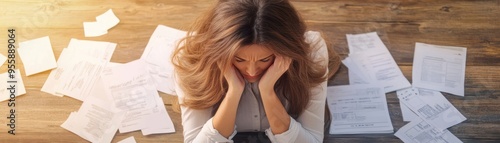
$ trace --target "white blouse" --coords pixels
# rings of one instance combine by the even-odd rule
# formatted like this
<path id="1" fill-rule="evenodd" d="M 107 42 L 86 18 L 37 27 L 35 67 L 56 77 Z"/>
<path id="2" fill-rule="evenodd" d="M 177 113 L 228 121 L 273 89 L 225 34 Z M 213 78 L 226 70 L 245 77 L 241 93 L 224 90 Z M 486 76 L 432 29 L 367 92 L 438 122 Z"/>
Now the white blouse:
<path id="1" fill-rule="evenodd" d="M 247 82 L 238 106 L 235 125 L 232 135 L 228 138 L 223 137 L 212 125 L 212 118 L 215 113 L 216 106 L 201 110 L 192 109 L 181 105 L 181 115 L 183 128 L 184 142 L 189 143 L 193 142 L 196 143 L 233 142 L 232 139 L 237 132 L 260 132 L 264 131 L 272 143 L 291 143 L 295 142 L 300 143 L 308 143 L 323 142 L 324 124 L 324 118 L 327 81 L 325 81 L 311 90 L 311 97 L 309 103 L 303 112 L 296 120 L 291 117 L 289 129 L 281 134 L 273 134 L 270 129 L 258 88 L 258 82 L 252 84 Z M 314 48 L 311 56 L 315 61 L 320 63 L 326 67 L 328 66 L 328 55 L 326 43 L 319 32 L 311 31 L 305 32 L 306 41 Z M 176 92 L 179 98 L 179 102 L 182 103 L 184 94 L 176 83 Z M 289 106 L 283 95 L 277 95 L 287 110 Z"/>

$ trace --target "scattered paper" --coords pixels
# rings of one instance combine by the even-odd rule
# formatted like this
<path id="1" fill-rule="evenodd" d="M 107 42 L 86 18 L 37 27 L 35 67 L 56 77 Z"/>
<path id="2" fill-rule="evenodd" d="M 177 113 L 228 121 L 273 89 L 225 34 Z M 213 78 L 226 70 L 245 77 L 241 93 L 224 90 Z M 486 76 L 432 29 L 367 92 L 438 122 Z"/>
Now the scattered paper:
<path id="1" fill-rule="evenodd" d="M 156 103 L 155 98 L 159 97 L 159 95 L 152 80 L 150 76 L 146 70 L 146 63 L 141 60 L 135 60 L 135 61 L 109 68 L 108 68 L 102 73 L 101 78 L 104 82 L 105 86 L 109 89 L 114 100 L 115 106 L 120 109 L 127 111 L 137 109 L 146 109 L 150 108 L 155 107 Z"/>
<path id="2" fill-rule="evenodd" d="M 400 100 L 401 101 L 422 119 L 432 125 L 441 130 L 444 130 L 452 126 L 462 122 L 466 120 L 466 118 L 445 98 L 440 92 L 421 89 L 412 88 L 408 88 L 400 91 L 397 95 Z"/>
<path id="3" fill-rule="evenodd" d="M 107 34 L 107 29 L 102 26 L 99 22 L 83 22 L 84 32 L 85 37 L 95 37 L 100 36 L 106 34 Z"/>
<path id="4" fill-rule="evenodd" d="M 382 42 L 376 33 L 370 33 L 353 35 L 347 34 L 349 48 L 351 52 L 348 57 L 343 62 L 349 69 L 350 73 L 355 73 L 355 75 L 350 75 L 350 78 L 356 79 L 349 82 L 353 83 L 364 83 L 377 84 L 382 85 L 386 93 L 409 87 L 412 85 L 409 82 L 405 77 L 399 68 L 397 64 L 388 50 Z"/>
<path id="5" fill-rule="evenodd" d="M 419 116 L 412 111 L 400 100 L 399 102 L 401 111 L 402 113 L 403 121 L 408 122 L 409 122 L 415 118 L 420 118 Z"/>
<path id="6" fill-rule="evenodd" d="M 117 142 L 118 143 L 136 143 L 136 141 L 134 137 L 135 136 L 132 136 L 127 138 Z"/>
<path id="7" fill-rule="evenodd" d="M 431 125 L 419 118 L 415 118 L 414 120 L 399 129 L 395 134 L 395 136 L 396 136 L 406 143 L 462 143 L 462 141 L 460 140 L 454 135 L 447 130 L 440 130 Z"/>
<path id="8" fill-rule="evenodd" d="M 67 47 L 69 49 L 74 49 L 80 54 L 81 54 L 89 56 L 102 60 L 109 62 L 110 61 L 115 49 L 116 49 L 117 44 L 115 43 L 99 41 L 83 40 L 72 38 L 69 43 Z"/>
<path id="9" fill-rule="evenodd" d="M 167 112 L 162 99 L 158 99 L 160 100 L 157 100 L 157 106 L 151 109 L 152 113 L 148 115 L 140 122 L 143 123 L 143 129 L 141 129 L 143 135 L 157 134 L 166 133 L 171 133 L 175 132 L 175 129 L 172 121 L 170 117 Z"/>
<path id="10" fill-rule="evenodd" d="M 47 36 L 23 42 L 19 42 L 19 48 L 17 49 L 20 57 L 23 63 L 25 70 L 26 76 L 28 76 L 48 70 L 52 69 L 57 67 L 57 65 L 52 48 L 49 37 Z"/>
<path id="11" fill-rule="evenodd" d="M 183 31 L 161 25 L 159 24 L 151 36 L 149 41 L 141 57 L 148 65 L 148 70 L 156 84 L 157 90 L 170 95 L 176 95 L 174 85 L 175 82 L 173 77 L 174 69 L 171 60 L 171 55 L 175 49 L 180 40 L 185 37 L 187 33 Z"/>
<path id="12" fill-rule="evenodd" d="M 117 130 L 121 120 L 123 119 L 123 112 L 111 110 L 114 109 L 108 104 L 97 99 L 91 98 L 86 99 L 83 103 L 81 107 L 78 112 L 72 112 L 68 118 L 61 126 L 65 129 L 70 131 L 91 142 L 111 142 Z"/>
<path id="13" fill-rule="evenodd" d="M 332 120 L 329 134 L 351 134 L 374 133 L 393 133 L 393 126 L 389 115 L 385 93 L 382 87 L 375 85 L 365 85 L 361 84 L 359 85 L 353 85 L 333 86 L 327 87 L 327 99 L 329 108 L 332 116 Z"/>
<path id="14" fill-rule="evenodd" d="M 460 96 L 464 96 L 465 67 L 466 65 L 466 48 L 461 47 L 443 46 L 433 45 L 421 43 L 416 43 L 413 67 L 413 85 L 416 87 L 446 92 Z"/>
<path id="15" fill-rule="evenodd" d="M 9 86 L 11 85 L 15 85 L 14 89 L 16 93 L 15 96 L 16 97 L 26 94 L 26 91 L 22 77 L 19 69 L 16 69 L 15 72 L 15 79 L 12 79 L 8 78 L 9 73 L 7 72 L 0 74 L 0 87 L 4 87 L 5 88 L 0 88 L 0 102 L 2 101 L 9 100 L 10 98 L 11 93 L 10 88 L 13 88 Z M 12 81 L 17 81 L 13 83 L 11 83 L 9 82 Z"/>
<path id="16" fill-rule="evenodd" d="M 56 93 L 56 89 L 55 88 L 60 81 L 62 80 L 64 80 L 60 78 L 63 72 L 66 72 L 65 67 L 61 66 L 67 64 L 71 59 L 73 55 L 72 50 L 67 50 L 67 48 L 64 48 L 61 53 L 57 62 L 57 63 L 59 66 L 57 68 L 52 70 L 44 84 L 41 89 L 41 91 L 54 95 L 61 97 L 64 95 Z"/>
<path id="17" fill-rule="evenodd" d="M 95 37 L 107 34 L 108 30 L 113 27 L 117 25 L 120 21 L 115 15 L 112 10 L 113 9 L 109 9 L 109 10 L 102 14 L 96 17 L 96 22 L 84 22 L 83 24 L 85 37 Z"/>
<path id="18" fill-rule="evenodd" d="M 80 40 L 72 38 L 67 48 L 64 48 L 57 61 L 58 67 L 52 71 L 43 86 L 41 91 L 49 93 L 53 95 L 60 96 L 66 95 L 82 101 L 87 97 L 91 89 L 90 86 L 94 85 L 95 79 L 99 76 L 107 62 L 109 62 L 116 47 L 116 43 L 104 42 L 98 41 Z"/>
<path id="19" fill-rule="evenodd" d="M 348 46 L 350 53 L 350 54 L 354 54 L 359 53 L 365 51 L 369 49 L 376 49 L 386 51 L 388 52 L 388 50 L 385 46 L 382 41 L 379 37 L 376 32 L 369 32 L 371 33 L 357 34 L 346 34 L 346 37 L 348 42 Z"/>
<path id="20" fill-rule="evenodd" d="M 69 96 L 82 101 L 88 96 L 91 90 L 92 85 L 94 84 L 96 80 L 102 72 L 107 62 L 99 59 L 76 53 L 74 53 L 72 57 L 73 59 L 65 65 L 60 66 L 65 68 L 63 73 L 61 75 L 59 83 L 55 86 L 55 90 L 57 94 L 61 94 Z"/>
<path id="21" fill-rule="evenodd" d="M 342 62 L 347 68 L 348 66 L 348 71 L 349 83 L 350 85 L 359 84 L 368 84 L 375 81 L 373 81 L 371 80 L 367 74 L 368 73 L 362 72 L 361 66 L 360 68 L 350 57 L 346 57 Z"/>

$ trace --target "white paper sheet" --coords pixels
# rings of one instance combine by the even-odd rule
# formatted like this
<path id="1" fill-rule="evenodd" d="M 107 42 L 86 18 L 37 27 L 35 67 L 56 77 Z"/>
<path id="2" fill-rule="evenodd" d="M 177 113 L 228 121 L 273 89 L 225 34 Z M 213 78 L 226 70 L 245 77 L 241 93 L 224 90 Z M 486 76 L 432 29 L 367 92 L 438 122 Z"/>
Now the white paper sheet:
<path id="1" fill-rule="evenodd" d="M 464 96 L 465 67 L 466 65 L 466 48 L 462 47 L 443 46 L 433 45 L 421 43 L 416 43 L 413 67 L 413 85 L 416 87 L 429 89 L 446 92 L 460 96 Z"/>
<path id="2" fill-rule="evenodd" d="M 419 118 L 415 118 L 414 120 L 399 129 L 395 134 L 395 136 L 396 136 L 406 143 L 463 143 L 457 137 L 447 130 L 442 131 L 438 129 Z"/>
<path id="3" fill-rule="evenodd" d="M 52 48 L 49 37 L 47 36 L 23 42 L 19 42 L 19 47 L 17 51 L 23 63 L 25 70 L 26 76 L 28 76 L 48 70 L 52 69 L 57 67 L 57 65 Z"/>
<path id="4" fill-rule="evenodd" d="M 400 101 L 399 104 L 400 104 L 400 108 L 402 113 L 403 121 L 408 122 L 409 122 L 415 118 L 420 118 L 420 117 L 408 108 L 404 103 Z"/>
<path id="5" fill-rule="evenodd" d="M 409 88 L 398 92 L 398 98 L 408 107 L 421 118 L 425 121 L 439 129 L 444 130 L 452 126 L 462 122 L 466 120 L 466 119 L 446 98 L 440 93 L 436 91 L 425 90 L 423 89 Z"/>
<path id="6" fill-rule="evenodd" d="M 120 21 L 116 16 L 113 11 L 114 10 L 110 9 L 109 10 L 102 14 L 96 17 L 96 21 L 102 24 L 106 29 L 107 30 L 117 25 Z"/>
<path id="7" fill-rule="evenodd" d="M 383 88 L 376 85 L 368 85 L 361 84 L 357 85 L 331 86 L 327 88 L 327 98 L 328 104 L 332 117 L 332 121 L 329 134 L 350 134 L 373 133 L 393 133 L 393 126 L 389 114 L 385 94 Z"/>
<path id="8" fill-rule="evenodd" d="M 412 121 L 413 120 L 415 119 L 413 118 L 420 118 L 420 117 L 408 108 L 403 102 L 404 101 L 399 100 L 400 108 L 402 113 L 403 121 L 408 122 Z M 403 94 L 402 92 L 408 89 L 409 89 L 411 88 L 407 88 L 399 90 L 395 93 L 399 96 L 398 97 Z"/>
<path id="9" fill-rule="evenodd" d="M 85 37 L 95 37 L 107 34 L 108 30 L 113 27 L 117 25 L 120 21 L 113 12 L 112 9 L 109 9 L 109 10 L 102 14 L 96 17 L 96 22 L 84 22 L 83 24 Z"/>
<path id="10" fill-rule="evenodd" d="M 15 96 L 18 97 L 18 96 L 26 94 L 26 92 L 23 80 L 19 69 L 16 69 L 15 72 L 15 79 L 11 79 L 7 77 L 9 77 L 9 73 L 7 72 L 0 74 L 0 87 L 4 87 L 2 88 L 0 88 L 0 102 L 2 101 L 9 100 L 10 98 L 10 90 L 12 89 L 11 85 L 15 85 L 14 89 L 16 93 Z M 18 81 L 14 83 L 8 83 L 8 81 Z"/>
<path id="11" fill-rule="evenodd" d="M 141 122 L 143 127 L 144 127 L 141 131 L 143 135 L 157 134 L 166 133 L 171 133 L 175 132 L 175 129 L 172 121 L 165 107 L 162 99 L 160 98 L 157 102 L 157 106 L 152 109 L 151 108 L 152 114 L 147 115 Z"/>
<path id="12" fill-rule="evenodd" d="M 350 85 L 357 84 L 368 84 L 375 81 L 370 79 L 366 72 L 362 72 L 362 69 L 355 63 L 354 63 L 350 57 L 346 57 L 342 62 L 348 69 L 349 83 Z"/>
<path id="13" fill-rule="evenodd" d="M 96 80 L 102 72 L 107 62 L 99 59 L 84 55 L 78 54 L 73 54 L 71 61 L 66 64 L 60 67 L 64 67 L 64 72 L 62 72 L 59 82 L 56 84 L 55 89 L 56 94 L 61 94 L 66 95 L 79 100 L 84 101 L 89 94 L 91 90 L 92 85 L 94 84 Z"/>
<path id="14" fill-rule="evenodd" d="M 411 85 L 401 71 L 397 64 L 394 60 L 389 52 L 381 50 L 375 49 L 366 49 L 368 50 L 354 54 L 350 54 L 350 56 L 355 63 L 360 66 L 362 71 L 369 75 L 370 79 L 374 81 L 373 84 L 379 84 L 383 86 L 386 93 L 394 91 L 401 89 L 410 87 Z"/>
<path id="15" fill-rule="evenodd" d="M 375 31 L 370 33 L 356 34 L 348 34 L 346 35 L 350 52 L 348 57 L 342 61 L 349 69 L 349 82 L 352 84 L 378 84 L 383 86 L 386 93 L 409 87 L 412 86 L 402 73 L 389 51 Z"/>
<path id="16" fill-rule="evenodd" d="M 49 76 L 43 86 L 41 91 L 49 93 L 53 95 L 59 96 L 63 97 L 64 92 L 72 97 L 83 101 L 86 96 L 87 96 L 90 89 L 84 88 L 85 91 L 77 92 L 76 89 L 81 89 L 88 86 L 93 84 L 93 80 L 100 75 L 100 69 L 93 68 L 94 70 L 98 70 L 93 73 L 89 71 L 85 71 L 87 76 L 80 74 L 76 74 L 74 67 L 79 66 L 82 62 L 93 63 L 97 62 L 99 66 L 104 66 L 104 64 L 110 60 L 116 47 L 116 43 L 104 42 L 99 41 L 81 40 L 76 39 L 72 38 L 68 44 L 68 48 L 64 48 L 57 62 L 58 66 L 57 68 L 52 70 Z M 81 88 L 69 89 L 62 90 L 62 85 L 72 83 L 73 81 L 77 81 L 77 79 L 91 79 L 83 83 L 85 83 Z M 72 79 L 65 78 L 61 78 L 62 76 L 67 77 L 76 77 Z M 83 69 L 80 66 L 78 70 Z M 87 75 L 89 74 L 95 74 L 93 75 Z"/>
<path id="17" fill-rule="evenodd" d="M 376 32 L 369 32 L 371 33 L 355 34 L 346 34 L 346 36 L 348 43 L 350 54 L 355 54 L 370 49 L 380 49 L 378 50 L 388 51 L 388 50 L 379 37 Z"/>
<path id="18" fill-rule="evenodd" d="M 100 36 L 106 34 L 107 34 L 107 29 L 102 26 L 99 22 L 83 22 L 84 33 L 85 37 L 95 37 Z"/>
<path id="19" fill-rule="evenodd" d="M 84 40 L 80 40 L 73 38 L 72 38 L 69 43 L 67 48 L 70 49 L 74 49 L 76 50 L 78 54 L 82 54 L 109 62 L 110 61 L 115 49 L 116 49 L 117 44 L 115 43 L 99 41 Z"/>
<path id="20" fill-rule="evenodd" d="M 132 136 L 127 138 L 117 142 L 118 143 L 136 143 L 136 141 L 134 137 L 135 136 Z"/>
<path id="21" fill-rule="evenodd" d="M 106 103 L 92 97 L 85 99 L 82 105 L 78 112 L 71 113 L 67 120 L 60 126 L 70 131 L 91 142 L 100 142 L 104 143 L 111 142 L 118 128 L 120 122 L 123 118 L 123 113 L 119 111 L 113 111 L 111 107 Z"/>
<path id="22" fill-rule="evenodd" d="M 138 109 L 126 111 L 125 118 L 121 123 L 119 128 L 119 132 L 122 133 L 126 133 L 138 130 L 140 130 L 143 128 L 145 128 L 141 122 L 145 120 L 142 118 L 144 118 L 149 115 L 152 114 L 152 108 L 149 108 L 145 109 Z"/>
<path id="23" fill-rule="evenodd" d="M 109 68 L 108 68 L 102 73 L 101 78 L 105 83 L 106 88 L 110 91 L 113 98 L 116 107 L 122 110 L 126 110 L 127 111 L 137 109 L 146 109 L 150 108 L 155 107 L 156 103 L 155 98 L 159 96 L 155 86 L 150 76 L 146 70 L 146 63 L 141 60 L 135 60 L 135 61 Z"/>
<path id="24" fill-rule="evenodd" d="M 179 30 L 162 25 L 158 25 L 151 37 L 141 57 L 144 61 L 148 63 L 148 71 L 152 76 L 154 81 L 157 86 L 157 90 L 167 94 L 176 95 L 174 85 L 175 82 L 173 76 L 174 68 L 171 62 L 171 55 L 180 39 L 184 38 L 188 34 L 184 31 Z"/>
<path id="25" fill-rule="evenodd" d="M 65 72 L 67 68 L 61 65 L 64 65 L 71 61 L 72 58 L 74 53 L 73 52 L 72 50 L 67 50 L 67 48 L 64 48 L 61 53 L 57 62 L 58 66 L 57 68 L 52 70 L 44 84 L 41 89 L 41 91 L 57 96 L 61 97 L 64 95 L 56 93 L 56 87 L 57 83 L 61 82 L 63 79 L 60 78 L 63 72 Z"/>

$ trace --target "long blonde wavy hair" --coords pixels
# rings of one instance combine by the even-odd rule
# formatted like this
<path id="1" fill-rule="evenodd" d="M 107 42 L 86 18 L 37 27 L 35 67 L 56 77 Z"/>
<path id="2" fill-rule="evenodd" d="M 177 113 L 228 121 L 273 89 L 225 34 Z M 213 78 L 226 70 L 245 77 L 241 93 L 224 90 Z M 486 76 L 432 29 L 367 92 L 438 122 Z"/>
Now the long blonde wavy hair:
<path id="1" fill-rule="evenodd" d="M 285 0 L 219 0 L 214 7 L 200 17 L 191 27 L 186 38 L 182 40 L 182 45 L 175 50 L 172 58 L 179 81 L 178 83 L 185 95 L 181 105 L 195 109 L 206 109 L 222 101 L 229 87 L 223 75 L 226 67 L 230 66 L 237 50 L 245 45 L 256 44 L 264 45 L 276 54 L 290 57 L 293 61 L 289 68 L 276 83 L 274 88 L 278 95 L 283 95 L 291 105 L 288 111 L 289 115 L 300 115 L 307 105 L 311 95 L 310 89 L 331 77 L 336 70 L 338 62 L 337 56 L 330 56 L 330 61 L 335 60 L 337 63 L 329 63 L 330 72 L 327 77 L 325 68 L 314 62 L 310 56 L 312 50 L 311 45 L 305 42 L 306 25 L 289 1 Z M 333 55 L 333 50 L 329 48 L 329 54 Z"/>

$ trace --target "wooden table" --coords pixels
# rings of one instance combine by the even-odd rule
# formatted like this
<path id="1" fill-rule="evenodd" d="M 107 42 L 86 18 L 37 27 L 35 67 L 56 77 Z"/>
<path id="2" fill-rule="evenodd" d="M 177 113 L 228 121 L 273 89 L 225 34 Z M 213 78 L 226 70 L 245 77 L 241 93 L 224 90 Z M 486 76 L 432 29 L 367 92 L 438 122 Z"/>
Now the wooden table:
<path id="1" fill-rule="evenodd" d="M 423 0 L 419 1 L 409 0 L 371 0 L 361 1 L 339 0 L 294 0 L 293 3 L 303 16 L 311 30 L 322 31 L 333 48 L 345 58 L 348 53 L 347 42 L 344 34 L 355 34 L 376 31 L 391 53 L 406 77 L 410 82 L 415 42 L 422 42 L 432 44 L 467 47 L 467 64 L 465 79 L 465 98 L 446 94 L 444 95 L 468 120 L 448 129 L 464 142 L 500 142 L 500 0 L 467 1 L 463 0 Z M 160 24 L 185 30 L 189 24 L 214 1 L 204 0 L 131 0 L 111 1 L 89 0 L 52 0 L 43 2 L 34 0 L 28 1 L 0 0 L 0 46 L 0 53 L 7 55 L 7 28 L 15 28 L 17 32 L 17 41 L 20 42 L 49 35 L 56 59 L 69 42 L 70 38 L 113 42 L 118 44 L 111 61 L 125 63 L 139 58 L 156 26 Z M 57 97 L 40 91 L 50 71 L 27 77 L 23 74 L 27 94 L 16 98 L 16 136 L 8 134 L 7 119 L 9 112 L 7 102 L 0 102 L 0 142 L 88 142 L 78 136 L 60 127 L 72 111 L 77 111 L 82 102 L 68 97 Z M 183 142 L 180 114 L 171 110 L 169 95 L 161 94 L 165 98 L 166 107 L 175 125 L 176 133 L 144 136 L 139 132 L 121 134 L 117 133 L 112 142 L 116 142 L 130 136 L 134 136 L 138 142 Z M 95 21 L 95 17 L 111 8 L 122 21 L 105 35 L 91 38 L 84 37 L 82 22 Z M 324 142 L 402 142 L 392 134 L 348 135 L 327 135 Z M 387 94 L 388 107 L 395 130 L 406 124 L 402 119 L 398 100 L 394 92 Z M 348 84 L 347 68 L 342 66 L 338 74 L 329 81 L 329 86 Z M 18 58 L 18 67 L 23 71 L 22 61 Z M 7 68 L 5 62 L 0 72 L 5 72 Z"/>

